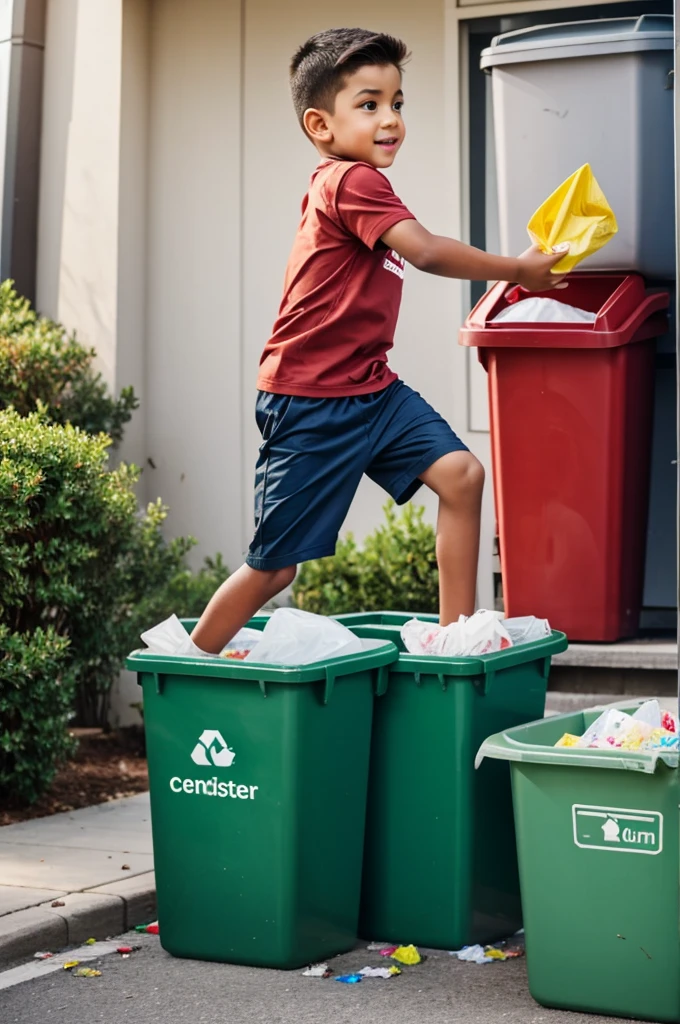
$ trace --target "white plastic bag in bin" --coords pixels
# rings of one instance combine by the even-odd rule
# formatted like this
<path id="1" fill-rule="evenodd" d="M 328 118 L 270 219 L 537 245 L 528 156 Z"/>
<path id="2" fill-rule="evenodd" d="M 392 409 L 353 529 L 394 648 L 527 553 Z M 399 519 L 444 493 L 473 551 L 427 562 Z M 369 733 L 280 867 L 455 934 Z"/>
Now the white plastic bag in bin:
<path id="1" fill-rule="evenodd" d="M 190 657 L 213 657 L 199 648 L 198 648 L 177 616 L 173 614 L 167 619 L 141 634 L 141 639 L 147 646 L 149 652 L 160 655 L 166 655 Z"/>
<path id="2" fill-rule="evenodd" d="M 347 655 L 361 653 L 364 649 L 362 642 L 342 624 L 332 619 L 293 608 L 282 608 L 276 610 L 270 617 L 262 633 L 260 641 L 244 660 L 271 664 L 297 666 Z"/>
<path id="3" fill-rule="evenodd" d="M 510 305 L 506 307 L 494 318 L 493 322 L 516 322 L 520 323 L 543 322 L 549 322 L 562 323 L 566 322 L 594 324 L 597 314 L 580 309 L 554 299 L 534 296 Z"/>
<path id="4" fill-rule="evenodd" d="M 401 636 L 407 650 L 410 654 L 445 656 L 449 657 L 474 656 L 496 652 L 512 646 L 512 641 L 496 611 L 479 610 L 469 617 L 461 616 L 458 621 L 445 626 L 419 620 L 414 618 L 405 623 L 401 631 Z"/>
<path id="5" fill-rule="evenodd" d="M 545 639 L 552 635 L 551 627 L 548 620 L 536 618 L 532 616 L 503 619 L 503 624 L 509 635 L 514 646 Z"/>

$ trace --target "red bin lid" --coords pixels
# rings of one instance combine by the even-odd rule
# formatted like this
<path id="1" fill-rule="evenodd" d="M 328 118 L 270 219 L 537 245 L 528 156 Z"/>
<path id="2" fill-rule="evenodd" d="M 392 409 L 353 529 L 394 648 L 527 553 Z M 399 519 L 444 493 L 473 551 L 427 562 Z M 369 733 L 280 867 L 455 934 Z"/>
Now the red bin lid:
<path id="1" fill-rule="evenodd" d="M 597 314 L 594 323 L 520 322 L 494 321 L 501 311 L 529 294 L 518 286 L 500 282 L 491 288 L 472 310 L 460 331 L 459 344 L 470 347 L 501 348 L 611 348 L 662 335 L 668 330 L 667 318 L 664 313 L 670 303 L 668 291 L 647 289 L 643 278 L 639 274 L 611 273 L 576 273 L 570 275 L 559 289 L 537 294 Z"/>

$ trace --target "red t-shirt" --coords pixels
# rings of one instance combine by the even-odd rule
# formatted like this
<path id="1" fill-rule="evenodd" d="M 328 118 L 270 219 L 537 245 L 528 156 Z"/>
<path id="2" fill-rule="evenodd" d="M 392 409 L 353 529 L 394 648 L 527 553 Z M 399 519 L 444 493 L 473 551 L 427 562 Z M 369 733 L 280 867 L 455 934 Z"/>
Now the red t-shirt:
<path id="1" fill-rule="evenodd" d="M 398 200 L 385 176 L 369 164 L 336 160 L 322 161 L 313 174 L 302 208 L 302 218 L 288 263 L 278 318 L 262 355 L 257 385 L 258 389 L 274 393 L 312 397 L 338 397 L 376 392 L 390 384 L 397 376 L 387 365 L 387 354 L 393 343 L 403 286 L 404 260 L 380 241 L 382 234 L 395 224 L 414 215 Z"/>

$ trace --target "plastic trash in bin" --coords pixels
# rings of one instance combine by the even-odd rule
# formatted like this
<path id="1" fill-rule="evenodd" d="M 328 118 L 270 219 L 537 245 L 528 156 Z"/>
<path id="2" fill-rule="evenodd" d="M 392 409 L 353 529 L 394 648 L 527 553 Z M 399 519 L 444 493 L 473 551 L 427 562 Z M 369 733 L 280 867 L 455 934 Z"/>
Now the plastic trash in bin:
<path id="1" fill-rule="evenodd" d="M 680 802 L 679 754 L 673 751 L 554 748 L 564 733 L 581 737 L 606 709 L 600 708 L 552 717 L 506 730 L 488 738 L 482 745 L 476 761 L 482 771 L 490 759 L 510 762 L 530 992 L 543 1006 L 672 1024 L 680 1024 L 679 846 L 678 809 Z M 612 712 L 633 714 L 643 702 L 612 704 Z"/>

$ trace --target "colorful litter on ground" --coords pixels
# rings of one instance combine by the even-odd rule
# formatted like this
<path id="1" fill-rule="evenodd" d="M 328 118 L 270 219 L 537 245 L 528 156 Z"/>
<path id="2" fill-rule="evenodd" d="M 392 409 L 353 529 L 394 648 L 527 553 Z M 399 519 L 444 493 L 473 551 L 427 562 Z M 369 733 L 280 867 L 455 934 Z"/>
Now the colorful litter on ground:
<path id="1" fill-rule="evenodd" d="M 388 980 L 391 978 L 399 976 L 402 973 L 399 967 L 394 966 L 390 967 L 377 967 L 365 966 L 359 973 L 365 978 L 378 978 Z"/>
<path id="2" fill-rule="evenodd" d="M 159 926 L 158 921 L 157 921 L 144 925 L 139 925 L 135 927 L 135 931 L 139 933 L 159 934 Z"/>
<path id="3" fill-rule="evenodd" d="M 334 979 L 335 981 L 347 984 L 355 984 L 360 982 L 363 980 L 362 975 L 358 973 L 357 973 L 338 976 Z"/>
<path id="4" fill-rule="evenodd" d="M 315 978 L 323 978 L 325 979 L 331 977 L 333 973 L 329 968 L 327 963 L 322 963 L 320 964 L 312 965 L 302 972 L 303 976 Z"/>
<path id="5" fill-rule="evenodd" d="M 504 961 L 524 956 L 524 949 L 518 946 L 511 946 L 504 948 L 489 945 L 485 946 L 476 944 L 469 946 L 464 946 L 461 950 L 450 951 L 450 955 L 456 957 L 459 961 L 478 964 L 485 964 Z"/>
<path id="6" fill-rule="evenodd" d="M 83 977 L 85 978 L 100 977 L 102 972 L 98 970 L 92 968 L 84 967 L 73 969 L 72 974 L 75 977 Z"/>
<path id="7" fill-rule="evenodd" d="M 400 946 L 396 948 L 389 954 L 391 958 L 403 964 L 411 966 L 416 965 L 422 962 L 422 958 L 417 948 L 413 944 L 406 946 Z"/>
<path id="8" fill-rule="evenodd" d="M 581 749 L 618 749 L 631 751 L 646 750 L 657 750 L 676 751 L 680 749 L 680 723 L 677 717 L 669 711 L 662 711 L 657 700 L 650 700 L 641 705 L 632 715 L 614 708 L 605 709 L 581 737 L 567 732 L 555 743 L 555 747 Z"/>

